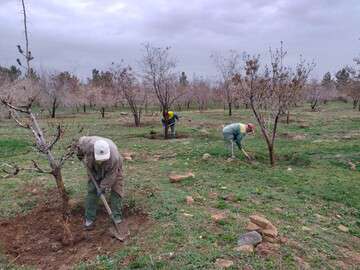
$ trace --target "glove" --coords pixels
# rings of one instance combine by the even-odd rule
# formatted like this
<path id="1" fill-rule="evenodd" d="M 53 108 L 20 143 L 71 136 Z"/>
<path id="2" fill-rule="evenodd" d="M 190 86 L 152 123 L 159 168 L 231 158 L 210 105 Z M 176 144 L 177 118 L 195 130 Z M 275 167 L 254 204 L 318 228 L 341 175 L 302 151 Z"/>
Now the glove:
<path id="1" fill-rule="evenodd" d="M 97 193 L 97 197 L 98 195 L 99 197 L 103 194 L 107 194 L 111 192 L 111 187 L 100 187 L 100 189 Z"/>

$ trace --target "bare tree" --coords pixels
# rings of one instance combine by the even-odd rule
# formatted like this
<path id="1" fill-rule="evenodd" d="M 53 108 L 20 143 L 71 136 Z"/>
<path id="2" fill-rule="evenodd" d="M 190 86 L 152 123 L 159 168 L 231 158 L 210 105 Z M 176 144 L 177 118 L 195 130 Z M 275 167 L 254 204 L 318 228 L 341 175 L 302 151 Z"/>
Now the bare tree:
<path id="1" fill-rule="evenodd" d="M 177 77 L 174 71 L 176 65 L 175 60 L 170 57 L 169 47 L 162 48 L 153 46 L 148 43 L 144 45 L 144 55 L 142 59 L 143 70 L 144 74 L 144 79 L 151 87 L 159 102 L 163 117 L 166 120 L 168 120 L 168 112 L 173 104 L 184 93 L 179 93 L 177 90 Z M 164 136 L 166 140 L 169 136 L 168 135 L 169 126 L 167 125 L 167 121 L 165 121 Z"/>
<path id="2" fill-rule="evenodd" d="M 31 67 L 30 66 L 30 61 L 34 59 L 29 48 L 28 30 L 27 25 L 27 16 L 25 4 L 24 0 L 21 0 L 23 15 L 24 32 L 25 38 L 25 53 L 24 51 L 21 47 L 21 45 L 17 45 L 18 51 L 24 58 L 26 62 L 26 77 L 29 78 L 31 77 L 32 71 Z M 22 64 L 19 58 L 18 57 L 17 62 L 21 67 L 22 65 Z"/>
<path id="3" fill-rule="evenodd" d="M 312 111 L 316 111 L 319 110 L 319 107 L 322 101 L 323 102 L 325 100 L 324 93 L 324 89 L 322 85 L 315 79 L 312 79 L 310 83 L 307 85 L 306 86 L 307 91 L 306 96 L 310 103 L 311 109 Z"/>
<path id="4" fill-rule="evenodd" d="M 123 96 L 127 102 L 133 115 L 134 119 L 135 126 L 139 127 L 141 123 L 141 117 L 144 106 L 147 98 L 147 94 L 145 88 L 140 84 L 135 75 L 131 67 L 122 68 L 124 67 L 118 67 L 114 72 L 114 86 Z"/>
<path id="5" fill-rule="evenodd" d="M 233 77 L 239 72 L 240 58 L 239 54 L 235 50 L 231 50 L 227 57 L 217 53 L 212 55 L 211 56 L 220 75 L 221 79 L 220 84 L 220 88 L 221 86 L 223 92 L 223 96 L 228 107 L 229 116 L 233 115 L 232 114 L 232 107 L 235 99 L 236 93 L 236 89 L 232 82 Z"/>
<path id="6" fill-rule="evenodd" d="M 247 55 L 244 57 L 245 63 L 244 69 L 245 73 L 236 75 L 233 80 L 250 106 L 257 121 L 260 127 L 261 132 L 267 144 L 271 166 L 275 166 L 276 161 L 275 154 L 275 142 L 280 115 L 287 111 L 293 104 L 293 100 L 303 89 L 309 74 L 313 68 L 313 64 L 307 64 L 302 60 L 298 63 L 294 71 L 284 65 L 284 58 L 286 54 L 282 47 L 274 51 L 270 49 L 270 54 L 271 60 L 270 67 L 265 67 L 263 72 L 260 71 L 260 56 L 253 56 Z"/>
<path id="7" fill-rule="evenodd" d="M 69 107 L 73 105 L 77 104 L 79 87 L 79 82 L 78 78 L 66 71 L 64 72 L 56 73 L 52 74 L 42 73 L 40 80 L 40 87 L 41 91 L 40 100 L 43 107 L 48 109 L 50 114 L 51 118 L 55 118 L 57 109 L 61 106 L 65 107 Z"/>
<path id="8" fill-rule="evenodd" d="M 60 125 L 57 126 L 57 130 L 55 136 L 51 140 L 47 140 L 44 135 L 44 131 L 40 126 L 35 115 L 32 111 L 32 105 L 35 99 L 31 99 L 26 105 L 15 106 L 8 101 L 6 97 L 1 97 L 2 104 L 7 107 L 17 125 L 23 128 L 30 130 L 35 140 L 36 149 L 41 153 L 46 156 L 51 170 L 49 171 L 43 170 L 33 159 L 33 170 L 39 173 L 51 174 L 54 178 L 56 182 L 57 188 L 62 200 L 62 211 L 64 231 L 63 237 L 63 241 L 72 244 L 74 240 L 69 226 L 70 222 L 70 218 L 69 197 L 66 191 L 62 175 L 61 170 L 66 160 L 70 158 L 75 152 L 75 147 L 69 146 L 65 154 L 58 159 L 54 157 L 52 150 L 63 134 L 63 130 Z M 13 172 L 9 172 L 8 175 L 16 175 L 21 170 L 16 164 Z M 22 120 L 18 114 L 24 114 L 26 118 Z"/>
<path id="9" fill-rule="evenodd" d="M 211 89 L 208 81 L 205 80 L 201 78 L 194 78 L 192 82 L 191 83 L 191 91 L 194 99 L 198 107 L 199 111 L 207 110 L 210 99 L 211 93 Z"/>

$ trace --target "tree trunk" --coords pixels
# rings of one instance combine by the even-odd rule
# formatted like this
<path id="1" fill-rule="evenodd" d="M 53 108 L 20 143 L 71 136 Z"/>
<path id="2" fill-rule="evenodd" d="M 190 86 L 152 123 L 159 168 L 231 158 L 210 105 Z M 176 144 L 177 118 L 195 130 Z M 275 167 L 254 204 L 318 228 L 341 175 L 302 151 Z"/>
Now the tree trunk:
<path id="1" fill-rule="evenodd" d="M 275 161 L 275 157 L 274 148 L 272 144 L 268 144 L 268 148 L 270 161 L 271 166 L 274 167 L 276 162 Z"/>
<path id="2" fill-rule="evenodd" d="M 103 107 L 101 107 L 101 117 L 104 118 L 105 116 L 105 108 Z"/>
<path id="3" fill-rule="evenodd" d="M 56 114 L 56 100 L 55 98 L 52 104 L 51 113 L 51 118 L 55 118 Z"/>
<path id="4" fill-rule="evenodd" d="M 140 127 L 140 118 L 139 114 L 135 113 L 133 114 L 134 118 L 135 126 L 138 127 Z"/>
<path id="5" fill-rule="evenodd" d="M 169 126 L 166 122 L 165 124 L 164 133 L 164 138 L 167 139 L 169 138 L 169 133 L 168 135 L 169 131 Z"/>
<path id="6" fill-rule="evenodd" d="M 232 104 L 230 101 L 228 104 L 229 116 L 232 116 Z"/>
<path id="7" fill-rule="evenodd" d="M 353 102 L 353 109 L 356 109 L 358 102 L 358 100 L 354 99 Z"/>
<path id="8" fill-rule="evenodd" d="M 287 111 L 286 123 L 289 124 L 290 122 L 290 111 Z"/>
<path id="9" fill-rule="evenodd" d="M 86 104 L 83 104 L 83 112 L 86 113 Z"/>

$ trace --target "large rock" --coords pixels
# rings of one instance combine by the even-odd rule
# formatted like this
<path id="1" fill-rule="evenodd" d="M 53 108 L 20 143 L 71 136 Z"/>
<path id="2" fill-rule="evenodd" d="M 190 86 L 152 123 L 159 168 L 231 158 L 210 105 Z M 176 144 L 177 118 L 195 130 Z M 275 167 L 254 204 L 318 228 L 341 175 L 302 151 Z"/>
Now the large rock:
<path id="1" fill-rule="evenodd" d="M 247 231 L 259 231 L 260 229 L 260 227 L 254 223 L 250 222 L 249 222 L 246 228 Z"/>
<path id="2" fill-rule="evenodd" d="M 238 252 L 246 254 L 247 253 L 253 253 L 254 251 L 254 246 L 252 245 L 244 245 L 240 246 L 237 246 L 234 250 Z"/>
<path id="3" fill-rule="evenodd" d="M 239 237 L 238 242 L 238 246 L 249 245 L 256 245 L 262 242 L 262 236 L 258 232 L 254 231 L 243 234 Z"/>
<path id="4" fill-rule="evenodd" d="M 189 173 L 181 175 L 170 175 L 169 178 L 170 182 L 173 183 L 179 182 L 185 179 L 189 178 L 193 178 L 196 176 L 191 172 L 189 172 Z"/>
<path id="5" fill-rule="evenodd" d="M 251 222 L 255 224 L 264 229 L 270 224 L 272 225 L 270 221 L 263 217 L 258 215 L 252 215 L 249 217 Z"/>
<path id="6" fill-rule="evenodd" d="M 256 248 L 256 251 L 259 255 L 264 256 L 272 256 L 277 255 L 277 254 L 279 250 L 280 246 L 279 244 L 274 244 L 266 242 L 262 242 L 264 243 L 260 243 Z"/>
<path id="7" fill-rule="evenodd" d="M 219 213 L 214 214 L 211 216 L 212 220 L 214 220 L 216 222 L 220 222 L 226 219 L 227 217 L 227 216 L 225 212 L 221 212 Z"/>
<path id="8" fill-rule="evenodd" d="M 223 269 L 228 268 L 234 265 L 233 261 L 224 259 L 216 259 L 215 266 L 218 268 Z"/>

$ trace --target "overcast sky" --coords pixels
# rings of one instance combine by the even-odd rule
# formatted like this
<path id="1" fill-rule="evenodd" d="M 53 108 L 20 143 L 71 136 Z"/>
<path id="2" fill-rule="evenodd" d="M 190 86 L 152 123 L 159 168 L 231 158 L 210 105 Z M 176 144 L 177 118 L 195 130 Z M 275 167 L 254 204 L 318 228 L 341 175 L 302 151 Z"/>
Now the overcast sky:
<path id="1" fill-rule="evenodd" d="M 193 73 L 212 78 L 217 74 L 209 54 L 215 51 L 225 52 L 231 49 L 241 52 L 246 51 L 252 54 L 266 54 L 269 46 L 277 47 L 282 39 L 288 52 L 288 63 L 293 64 L 301 53 L 307 60 L 313 60 L 318 64 L 313 74 L 317 77 L 328 71 L 334 72 L 343 65 L 352 64 L 352 59 L 360 53 L 360 0 L 201 0 L 185 1 L 180 0 L 25 0 L 28 13 L 31 51 L 34 56 L 33 65 L 37 68 L 56 70 L 69 70 L 83 77 L 90 76 L 91 68 L 105 69 L 113 62 L 118 62 L 122 59 L 135 66 L 142 55 L 141 44 L 147 41 L 157 46 L 171 46 L 172 53 L 178 61 L 178 70 L 187 72 L 190 78 Z M 15 60 L 18 56 L 16 46 L 19 42 L 24 43 L 20 0 L 0 0 L 0 65 L 16 64 Z"/>

